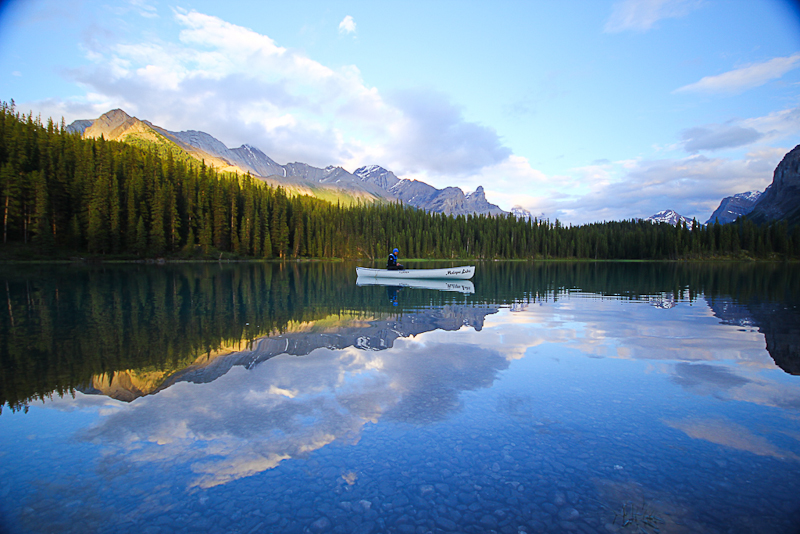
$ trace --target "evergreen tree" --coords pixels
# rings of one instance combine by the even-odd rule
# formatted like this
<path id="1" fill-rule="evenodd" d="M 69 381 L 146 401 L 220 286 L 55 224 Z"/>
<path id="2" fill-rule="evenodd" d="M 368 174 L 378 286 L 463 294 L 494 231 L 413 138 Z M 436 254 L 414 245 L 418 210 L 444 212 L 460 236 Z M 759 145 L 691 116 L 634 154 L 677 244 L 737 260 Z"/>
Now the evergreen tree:
<path id="1" fill-rule="evenodd" d="M 150 216 L 150 222 L 149 251 L 154 254 L 158 255 L 163 253 L 166 248 L 166 239 L 164 223 L 165 207 L 165 194 L 163 186 L 157 182 L 155 186 L 151 211 Z"/>
<path id="2" fill-rule="evenodd" d="M 36 171 L 31 172 L 31 180 L 35 185 L 34 227 L 33 228 L 34 241 L 41 246 L 51 246 L 53 242 L 52 230 L 50 225 L 49 216 L 49 205 L 48 184 L 43 172 Z"/>
<path id="3" fill-rule="evenodd" d="M 137 221 L 135 233 L 135 252 L 140 255 L 145 255 L 148 251 L 147 229 L 144 221 L 144 217 L 140 215 Z"/>
<path id="4" fill-rule="evenodd" d="M 19 179 L 19 175 L 10 162 L 4 162 L 0 168 L 0 192 L 2 192 L 3 220 L 3 243 L 7 243 L 9 229 L 14 227 L 14 222 L 20 216 L 21 201 L 20 203 L 21 189 Z"/>

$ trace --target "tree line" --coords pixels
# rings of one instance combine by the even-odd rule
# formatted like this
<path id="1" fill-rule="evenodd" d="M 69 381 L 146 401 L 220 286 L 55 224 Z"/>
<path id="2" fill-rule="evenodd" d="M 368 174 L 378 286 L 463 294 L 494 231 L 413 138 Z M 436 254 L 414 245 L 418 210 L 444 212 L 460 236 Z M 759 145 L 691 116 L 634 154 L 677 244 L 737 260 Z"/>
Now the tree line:
<path id="1" fill-rule="evenodd" d="M 131 257 L 189 256 L 227 254 L 245 258 L 354 258 L 381 259 L 396 245 L 405 257 L 429 258 L 522 259 L 553 258 L 598 259 L 700 259 L 713 257 L 800 258 L 800 225 L 790 229 L 785 222 L 758 226 L 744 218 L 729 225 L 670 224 L 633 220 L 571 226 L 545 220 L 521 220 L 511 215 L 494 217 L 483 215 L 452 216 L 430 213 L 397 203 L 362 203 L 345 206 L 303 195 L 289 195 L 282 187 L 271 187 L 253 176 L 219 172 L 165 144 L 127 143 L 85 138 L 67 132 L 63 119 L 60 124 L 16 112 L 13 104 L 0 103 L 0 195 L 3 245 L 14 243 L 45 251 L 53 249 L 92 254 Z"/>

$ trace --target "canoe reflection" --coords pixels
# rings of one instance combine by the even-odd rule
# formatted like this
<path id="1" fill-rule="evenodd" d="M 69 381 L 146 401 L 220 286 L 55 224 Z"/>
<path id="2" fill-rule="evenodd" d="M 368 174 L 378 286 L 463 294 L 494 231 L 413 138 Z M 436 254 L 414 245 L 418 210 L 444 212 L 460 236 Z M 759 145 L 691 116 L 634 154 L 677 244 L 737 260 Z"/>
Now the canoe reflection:
<path id="1" fill-rule="evenodd" d="M 396 289 L 401 288 L 409 288 L 428 289 L 441 291 L 458 292 L 466 294 L 473 294 L 475 291 L 474 284 L 469 280 L 461 281 L 438 280 L 428 279 L 411 279 L 407 280 L 387 279 L 382 279 L 358 277 L 355 283 L 359 286 L 373 286 L 378 285 Z"/>

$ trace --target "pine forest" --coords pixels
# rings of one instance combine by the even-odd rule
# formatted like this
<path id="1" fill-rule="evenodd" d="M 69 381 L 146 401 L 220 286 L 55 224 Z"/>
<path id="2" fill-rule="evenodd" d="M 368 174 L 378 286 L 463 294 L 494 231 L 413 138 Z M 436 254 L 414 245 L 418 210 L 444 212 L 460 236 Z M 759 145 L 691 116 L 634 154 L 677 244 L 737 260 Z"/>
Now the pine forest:
<path id="1" fill-rule="evenodd" d="M 518 219 L 513 216 L 453 216 L 431 213 L 398 203 L 337 204 L 307 196 L 288 195 L 281 187 L 272 187 L 249 175 L 222 173 L 164 145 L 145 146 L 98 139 L 85 139 L 67 132 L 63 119 L 60 124 L 17 113 L 13 105 L 0 104 L 0 205 L 2 209 L 2 246 L 129 259 L 157 257 L 298 259 L 303 258 L 356 258 L 381 260 L 392 247 L 399 247 L 404 258 L 473 259 L 624 259 L 663 260 L 723 258 L 800 259 L 800 226 L 790 227 L 784 222 L 758 226 L 744 218 L 727 225 L 677 225 L 635 220 L 568 226 L 556 221 Z"/>

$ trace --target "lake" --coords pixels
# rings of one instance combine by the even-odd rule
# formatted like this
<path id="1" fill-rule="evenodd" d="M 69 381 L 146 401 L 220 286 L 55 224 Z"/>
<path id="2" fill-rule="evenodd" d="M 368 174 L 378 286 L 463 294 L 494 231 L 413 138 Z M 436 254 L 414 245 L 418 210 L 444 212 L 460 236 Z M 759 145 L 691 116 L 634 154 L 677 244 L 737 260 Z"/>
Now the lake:
<path id="1" fill-rule="evenodd" d="M 353 263 L 0 266 L 0 405 L 0 533 L 101 532 L 148 534 L 181 532 L 412 533 L 442 532 L 709 533 L 798 533 L 800 520 L 800 267 L 791 264 L 563 263 L 479 262 L 472 283 L 418 287 L 357 285 Z"/>

